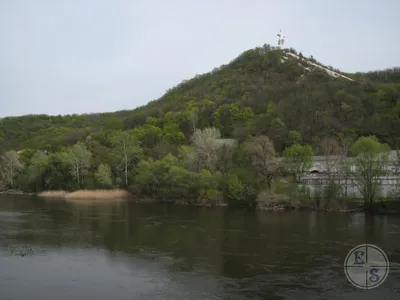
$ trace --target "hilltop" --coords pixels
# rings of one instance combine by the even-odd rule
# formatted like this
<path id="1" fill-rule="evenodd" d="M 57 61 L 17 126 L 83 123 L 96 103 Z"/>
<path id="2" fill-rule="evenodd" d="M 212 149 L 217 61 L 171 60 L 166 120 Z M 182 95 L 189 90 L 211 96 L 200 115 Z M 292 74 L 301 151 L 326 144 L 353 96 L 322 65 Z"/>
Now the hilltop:
<path id="1" fill-rule="evenodd" d="M 307 66 L 280 50 L 266 45 L 258 48 L 246 51 L 232 61 L 209 72 L 185 81 L 170 89 L 159 99 L 130 111 L 120 111 L 111 113 L 59 116 L 36 115 L 2 118 L 0 126 L 0 151 L 12 149 L 18 150 L 28 148 L 55 151 L 90 137 L 100 139 L 110 131 L 129 129 L 149 123 L 160 128 L 164 136 L 167 124 L 177 124 L 184 137 L 184 143 L 188 142 L 194 125 L 198 128 L 213 126 L 220 128 L 223 137 L 242 140 L 251 135 L 268 135 L 274 142 L 276 148 L 279 152 L 294 142 L 309 144 L 315 147 L 320 139 L 327 135 L 335 135 L 349 131 L 357 136 L 374 135 L 393 147 L 400 144 L 400 68 L 366 73 L 347 74 L 341 73 L 354 81 L 334 77 L 320 69 Z M 300 56 L 293 48 L 290 52 Z M 317 64 L 323 65 L 314 59 Z"/>

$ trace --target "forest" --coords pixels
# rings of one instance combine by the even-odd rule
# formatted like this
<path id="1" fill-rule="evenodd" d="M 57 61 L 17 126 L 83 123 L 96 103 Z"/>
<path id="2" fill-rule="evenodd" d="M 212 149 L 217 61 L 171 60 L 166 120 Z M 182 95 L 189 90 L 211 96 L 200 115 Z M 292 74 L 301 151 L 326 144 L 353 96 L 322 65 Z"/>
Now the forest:
<path id="1" fill-rule="evenodd" d="M 370 152 L 375 163 L 378 159 L 376 154 L 389 149 L 400 149 L 400 68 L 364 73 L 347 74 L 354 82 L 334 78 L 319 70 L 305 71 L 295 59 L 282 61 L 283 51 L 265 45 L 245 52 L 227 64 L 206 73 L 184 81 L 168 91 L 159 99 L 132 110 L 109 113 L 59 116 L 35 115 L 0 119 L 0 190 L 18 190 L 37 193 L 46 190 L 62 190 L 124 188 L 138 196 L 166 200 L 183 200 L 193 203 L 219 203 L 238 202 L 253 203 L 265 191 L 287 190 L 287 184 L 300 167 L 309 165 L 313 155 L 331 154 L 349 156 Z"/>

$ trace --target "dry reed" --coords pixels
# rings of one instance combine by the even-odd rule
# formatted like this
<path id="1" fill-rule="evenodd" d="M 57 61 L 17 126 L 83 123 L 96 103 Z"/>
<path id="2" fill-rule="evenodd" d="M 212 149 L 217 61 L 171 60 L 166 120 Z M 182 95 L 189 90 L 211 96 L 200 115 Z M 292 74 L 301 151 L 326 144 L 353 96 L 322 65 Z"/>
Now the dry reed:
<path id="1" fill-rule="evenodd" d="M 113 190 L 79 190 L 65 195 L 65 198 L 69 200 L 70 199 L 97 199 L 101 200 L 118 199 L 124 199 L 129 197 L 130 196 L 129 192 L 124 190 L 119 189 L 115 189 Z"/>
<path id="2" fill-rule="evenodd" d="M 50 191 L 44 191 L 36 195 L 40 197 L 53 198 L 63 198 L 69 200 L 110 200 L 127 199 L 131 194 L 127 191 L 119 189 L 115 189 L 113 190 L 79 190 L 69 193 L 65 191 L 60 190 Z"/>
<path id="3" fill-rule="evenodd" d="M 36 195 L 40 197 L 53 198 L 65 198 L 65 197 L 68 193 L 66 191 L 60 190 L 56 190 L 52 191 L 44 191 Z"/>

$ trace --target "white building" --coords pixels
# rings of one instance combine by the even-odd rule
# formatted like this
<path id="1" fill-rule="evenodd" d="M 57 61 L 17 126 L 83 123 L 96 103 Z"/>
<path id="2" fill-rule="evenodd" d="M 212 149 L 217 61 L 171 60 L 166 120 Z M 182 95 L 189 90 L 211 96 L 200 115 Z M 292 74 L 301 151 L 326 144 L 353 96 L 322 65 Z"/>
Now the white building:
<path id="1" fill-rule="evenodd" d="M 333 180 L 342 187 L 346 186 L 347 195 L 351 197 L 362 198 L 361 194 L 355 183 L 355 177 L 353 173 L 356 169 L 356 166 L 351 164 L 351 157 L 346 158 L 342 156 L 314 156 L 312 166 L 307 174 L 300 175 L 300 181 L 309 187 L 312 193 L 328 184 L 329 180 Z M 400 168 L 399 164 L 400 160 L 400 150 L 392 150 L 389 154 L 389 163 L 384 168 L 386 174 L 378 178 L 381 186 L 381 195 L 384 197 L 392 197 L 395 195 L 400 195 Z M 344 160 L 350 164 L 349 173 L 344 172 L 341 166 Z"/>

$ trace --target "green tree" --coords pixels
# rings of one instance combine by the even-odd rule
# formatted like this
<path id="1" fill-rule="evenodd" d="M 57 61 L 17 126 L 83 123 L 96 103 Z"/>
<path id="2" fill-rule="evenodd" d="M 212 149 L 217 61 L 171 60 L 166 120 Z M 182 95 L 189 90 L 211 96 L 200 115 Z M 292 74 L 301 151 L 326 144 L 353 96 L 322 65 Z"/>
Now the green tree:
<path id="1" fill-rule="evenodd" d="M 181 132 L 179 127 L 178 124 L 174 123 L 169 123 L 164 126 L 163 133 L 164 140 L 171 144 L 175 145 L 179 145 L 183 144 L 186 140 L 185 135 Z"/>
<path id="2" fill-rule="evenodd" d="M 34 184 L 36 192 L 37 192 L 44 189 L 44 175 L 49 165 L 49 158 L 47 154 L 42 151 L 38 151 L 32 156 L 28 170 L 29 182 Z"/>
<path id="3" fill-rule="evenodd" d="M 178 157 L 180 160 L 183 166 L 187 169 L 193 171 L 199 170 L 199 161 L 197 158 L 197 156 L 194 148 L 190 146 L 184 145 L 178 148 Z"/>
<path id="4" fill-rule="evenodd" d="M 146 124 L 144 125 L 135 127 L 132 131 L 134 135 L 136 135 L 139 140 L 142 147 L 147 148 L 154 148 L 161 140 L 163 135 L 163 131 L 160 127 L 150 124 Z"/>
<path id="5" fill-rule="evenodd" d="M 138 164 L 136 170 L 135 181 L 134 188 L 140 193 L 144 195 L 164 198 L 169 196 L 168 190 L 171 187 L 168 181 L 168 175 L 171 167 L 178 166 L 178 162 L 177 158 L 170 154 L 169 154 L 159 160 L 154 160 L 150 158 L 146 160 L 141 160 Z"/>
<path id="6" fill-rule="evenodd" d="M 232 173 L 228 175 L 227 182 L 227 186 L 228 198 L 229 200 L 238 201 L 242 201 L 246 200 L 246 187 L 235 174 Z"/>
<path id="7" fill-rule="evenodd" d="M 95 177 L 98 183 L 103 187 L 104 187 L 108 188 L 112 186 L 112 174 L 111 169 L 109 166 L 109 165 L 103 163 L 101 164 L 100 164 L 95 173 Z"/>
<path id="8" fill-rule="evenodd" d="M 300 132 L 296 130 L 290 130 L 288 134 L 289 142 L 292 144 L 300 144 L 302 141 L 302 136 Z"/>
<path id="9" fill-rule="evenodd" d="M 293 174 L 299 174 L 307 172 L 312 166 L 312 162 L 313 152 L 311 146 L 307 145 L 294 144 L 284 150 L 283 155 L 285 167 L 287 171 Z"/>
<path id="10" fill-rule="evenodd" d="M 374 201 L 379 195 L 380 185 L 381 187 L 380 179 L 388 173 L 388 156 L 390 148 L 387 144 L 380 143 L 378 139 L 374 136 L 369 136 L 367 137 L 360 137 L 352 146 L 350 150 L 352 156 L 349 160 L 346 166 L 352 174 L 351 179 L 353 184 L 357 187 L 364 199 L 365 208 L 371 209 Z"/>

